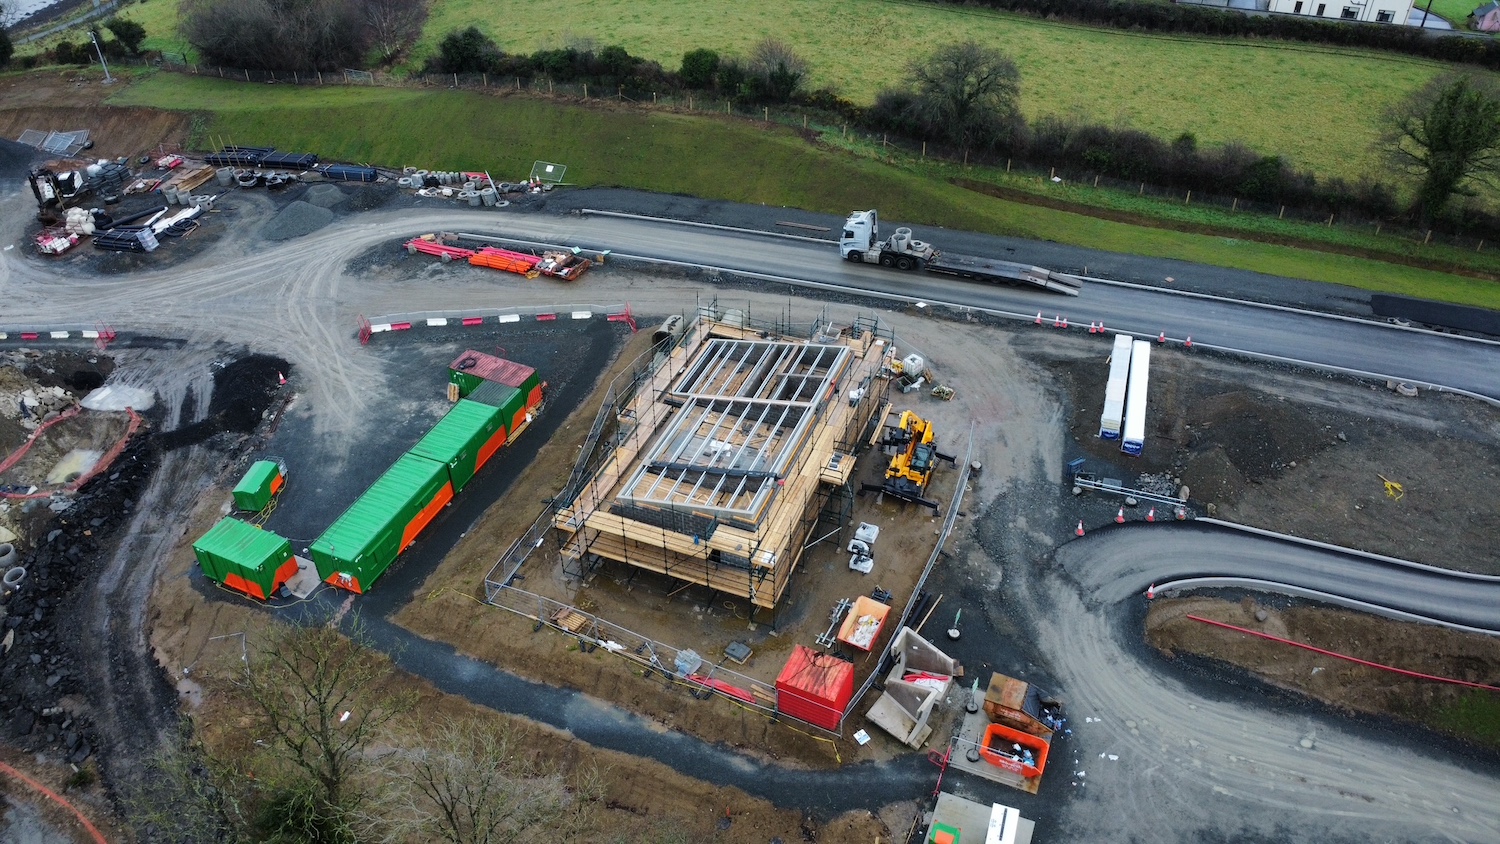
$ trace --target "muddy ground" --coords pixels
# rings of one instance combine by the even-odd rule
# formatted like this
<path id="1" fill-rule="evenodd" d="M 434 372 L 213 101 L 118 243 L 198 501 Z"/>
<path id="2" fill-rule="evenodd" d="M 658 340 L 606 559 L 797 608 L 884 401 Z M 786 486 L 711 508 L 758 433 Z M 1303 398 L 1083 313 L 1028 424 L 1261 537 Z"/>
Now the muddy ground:
<path id="1" fill-rule="evenodd" d="M 1195 657 L 1225 666 L 1244 667 L 1269 685 L 1308 696 L 1341 711 L 1408 720 L 1435 726 L 1461 740 L 1500 745 L 1500 724 L 1476 735 L 1488 708 L 1483 705 L 1494 692 L 1411 677 L 1346 661 L 1193 620 L 1190 615 L 1225 623 L 1400 669 L 1486 685 L 1500 685 L 1500 639 L 1425 625 L 1393 621 L 1336 608 L 1248 596 L 1236 601 L 1207 597 L 1166 598 L 1153 602 L 1146 619 L 1146 641 L 1168 658 Z"/>

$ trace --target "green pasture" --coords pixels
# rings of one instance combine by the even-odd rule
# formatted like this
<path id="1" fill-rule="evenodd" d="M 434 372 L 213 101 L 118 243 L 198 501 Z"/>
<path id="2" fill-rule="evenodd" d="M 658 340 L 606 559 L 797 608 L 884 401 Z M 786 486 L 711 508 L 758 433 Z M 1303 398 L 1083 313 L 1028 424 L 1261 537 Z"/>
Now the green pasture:
<path id="1" fill-rule="evenodd" d="M 584 186 L 611 185 L 843 214 L 853 208 L 880 207 L 887 219 L 1049 240 L 1113 251 L 1172 258 L 1413 295 L 1500 309 L 1500 285 L 1382 262 L 1235 239 L 1139 227 L 984 197 L 916 171 L 810 145 L 791 130 L 743 121 L 639 111 L 618 111 L 558 105 L 537 99 L 485 97 L 474 93 L 409 89 L 258 86 L 161 73 L 120 90 L 111 103 L 197 112 L 198 144 L 210 136 L 232 142 L 311 150 L 331 159 L 447 169 L 487 169 L 499 178 L 524 176 L 536 158 L 566 163 L 570 180 Z"/>
<path id="2" fill-rule="evenodd" d="M 1226 42 L 1075 26 L 960 6 L 896 0 L 651 0 L 537 0 L 521 5 L 474 0 L 436 0 L 413 61 L 432 53 L 444 33 L 473 24 L 487 32 L 507 52 L 529 52 L 582 39 L 616 45 L 675 69 L 685 51 L 699 47 L 744 55 L 767 34 L 788 42 L 812 64 L 812 84 L 832 86 L 856 102 L 870 102 L 878 90 L 901 80 L 906 64 L 961 36 L 999 47 L 1013 57 L 1022 73 L 1023 109 L 1027 116 L 1060 115 L 1135 127 L 1169 138 L 1190 130 L 1205 144 L 1239 141 L 1319 173 L 1350 178 L 1383 172 L 1372 147 L 1382 111 L 1426 82 L 1443 68 L 1437 63 L 1389 54 L 1338 52 L 1312 45 L 1259 41 Z"/>

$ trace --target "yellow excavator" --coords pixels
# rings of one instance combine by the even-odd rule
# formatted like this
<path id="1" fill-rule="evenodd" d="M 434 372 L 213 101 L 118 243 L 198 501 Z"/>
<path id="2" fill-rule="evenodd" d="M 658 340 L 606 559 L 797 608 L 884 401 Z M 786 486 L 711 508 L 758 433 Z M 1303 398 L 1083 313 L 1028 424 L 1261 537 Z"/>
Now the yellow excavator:
<path id="1" fill-rule="evenodd" d="M 937 461 L 942 460 L 956 466 L 956 457 L 938 452 L 932 424 L 910 411 L 903 411 L 896 425 L 888 431 L 881 443 L 882 447 L 897 449 L 889 464 L 882 484 L 862 484 L 861 493 L 873 491 L 894 497 L 900 500 L 921 504 L 937 512 L 940 504 L 924 497 Z"/>

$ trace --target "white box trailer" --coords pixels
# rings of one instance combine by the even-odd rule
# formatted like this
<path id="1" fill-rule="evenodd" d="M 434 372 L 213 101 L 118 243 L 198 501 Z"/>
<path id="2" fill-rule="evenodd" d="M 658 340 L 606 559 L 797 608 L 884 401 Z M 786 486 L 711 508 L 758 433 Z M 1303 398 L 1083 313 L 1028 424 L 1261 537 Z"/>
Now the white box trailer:
<path id="1" fill-rule="evenodd" d="M 1121 430 L 1124 413 L 1133 341 L 1129 335 L 1116 334 L 1109 364 L 1109 373 L 1098 437 L 1108 440 L 1118 439 L 1121 435 Z"/>
<path id="2" fill-rule="evenodd" d="M 1136 339 L 1133 344 L 1129 374 L 1121 451 L 1130 455 L 1140 455 L 1144 444 L 1151 349 L 1150 342 Z"/>

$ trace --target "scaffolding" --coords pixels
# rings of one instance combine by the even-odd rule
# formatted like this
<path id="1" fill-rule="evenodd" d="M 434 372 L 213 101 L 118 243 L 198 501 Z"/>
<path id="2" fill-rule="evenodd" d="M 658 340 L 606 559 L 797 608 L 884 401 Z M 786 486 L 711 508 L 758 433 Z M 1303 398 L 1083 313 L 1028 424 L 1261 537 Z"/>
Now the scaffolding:
<path id="1" fill-rule="evenodd" d="M 849 485 L 857 444 L 884 395 L 887 381 L 880 377 L 894 347 L 871 320 L 840 327 L 821 320 L 800 338 L 752 328 L 745 317 L 709 309 L 701 312 L 674 347 L 660 351 L 650 372 L 641 372 L 626 391 L 608 401 L 594 427 L 599 436 L 614 432 L 597 456 L 586 451 L 572 485 L 558 501 L 553 523 L 562 536 L 563 556 L 583 570 L 601 560 L 612 560 L 747 599 L 755 606 L 772 610 L 781 598 L 831 492 Z"/>

